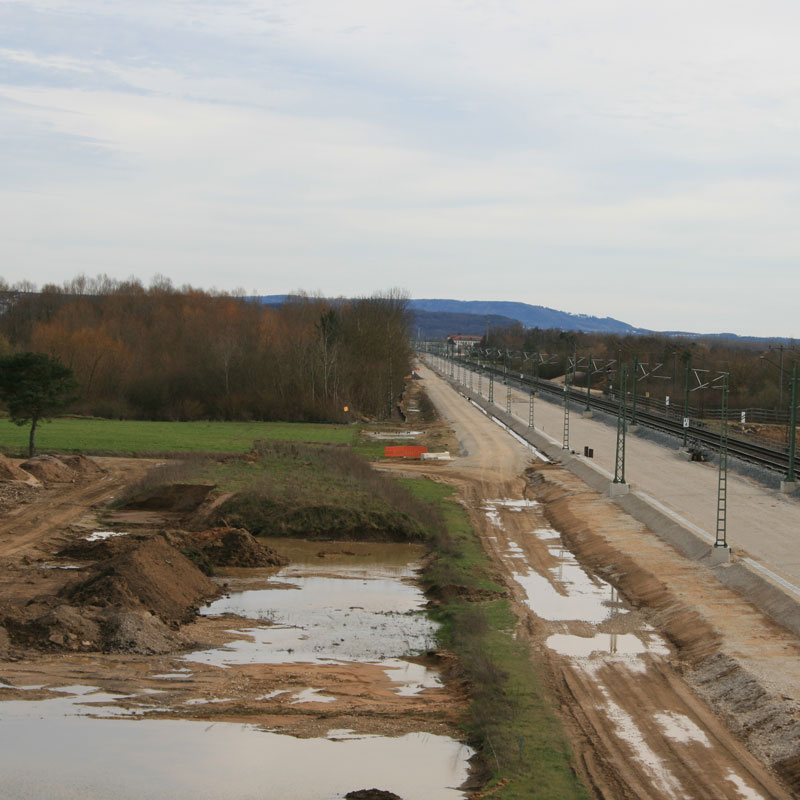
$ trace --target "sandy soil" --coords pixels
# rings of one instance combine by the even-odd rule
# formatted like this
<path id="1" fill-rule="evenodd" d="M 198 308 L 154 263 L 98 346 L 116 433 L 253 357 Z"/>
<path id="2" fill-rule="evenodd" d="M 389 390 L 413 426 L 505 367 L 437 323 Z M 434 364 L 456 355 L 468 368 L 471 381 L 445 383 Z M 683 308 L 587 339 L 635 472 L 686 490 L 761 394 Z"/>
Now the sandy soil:
<path id="1" fill-rule="evenodd" d="M 790 797 L 797 786 L 795 761 L 800 741 L 797 724 L 800 695 L 798 640 L 760 615 L 754 608 L 634 521 L 609 500 L 589 491 L 579 480 L 561 468 L 531 461 L 531 454 L 424 366 L 420 371 L 432 399 L 456 431 L 463 455 L 449 466 L 414 467 L 458 486 L 475 525 L 512 594 L 520 623 L 519 631 L 546 660 L 584 775 L 599 796 L 619 798 L 721 798 Z M 569 596 L 574 586 L 558 574 L 571 568 L 549 539 L 531 533 L 550 527 L 562 535 L 558 543 L 610 582 L 608 599 L 600 603 L 618 610 L 598 622 L 589 611 L 583 620 L 534 611 L 548 594 L 539 584 L 543 577 L 555 593 Z M 584 643 L 607 634 L 609 642 L 640 643 L 634 656 L 612 646 L 579 656 L 562 654 L 546 642 Z M 597 577 L 585 591 L 603 593 L 607 587 Z M 521 501 L 524 497 L 537 502 L 523 507 L 498 500 Z"/>

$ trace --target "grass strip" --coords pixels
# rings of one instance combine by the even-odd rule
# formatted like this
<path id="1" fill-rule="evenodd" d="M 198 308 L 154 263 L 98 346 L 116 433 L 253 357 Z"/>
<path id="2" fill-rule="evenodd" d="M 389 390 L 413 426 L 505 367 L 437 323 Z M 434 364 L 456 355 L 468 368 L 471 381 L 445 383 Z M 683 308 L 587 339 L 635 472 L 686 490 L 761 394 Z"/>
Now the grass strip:
<path id="1" fill-rule="evenodd" d="M 350 445 L 355 441 L 359 431 L 359 426 L 324 424 L 272 422 L 167 422 L 149 421 L 63 418 L 43 424 L 37 429 L 36 443 L 38 452 L 132 455 L 196 452 L 219 453 L 244 453 L 252 450 L 254 439 Z M 27 452 L 28 426 L 18 426 L 6 419 L 0 419 L 0 450 L 6 454 L 24 456 Z"/>
<path id="2" fill-rule="evenodd" d="M 518 622 L 500 587 L 493 580 L 491 564 L 469 522 L 466 511 L 452 499 L 452 488 L 420 478 L 402 481 L 416 495 L 440 507 L 445 529 L 436 536 L 434 558 L 423 576 L 433 596 L 440 600 L 432 615 L 441 623 L 440 638 L 443 645 L 455 652 L 472 697 L 464 727 L 470 742 L 482 753 L 487 788 L 497 787 L 490 796 L 499 800 L 526 800 L 538 798 L 588 800 L 589 794 L 576 772 L 569 742 L 553 706 L 553 700 L 543 681 L 545 666 L 531 651 L 526 640 L 512 636 Z"/>

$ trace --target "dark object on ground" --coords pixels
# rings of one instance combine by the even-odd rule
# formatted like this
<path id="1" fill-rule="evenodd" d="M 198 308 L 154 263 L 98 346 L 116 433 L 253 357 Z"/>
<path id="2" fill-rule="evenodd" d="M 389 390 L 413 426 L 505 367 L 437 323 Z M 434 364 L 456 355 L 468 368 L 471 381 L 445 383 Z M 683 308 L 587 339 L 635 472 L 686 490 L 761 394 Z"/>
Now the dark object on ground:
<path id="1" fill-rule="evenodd" d="M 190 512 L 196 510 L 206 499 L 208 495 L 215 487 L 209 484 L 188 484 L 174 483 L 167 485 L 163 485 L 143 491 L 124 503 L 122 507 L 127 509 L 138 510 L 180 512 Z"/>
<path id="2" fill-rule="evenodd" d="M 708 461 L 708 455 L 698 440 L 693 440 L 689 442 L 687 449 L 691 457 L 691 461 L 704 462 Z"/>
<path id="3" fill-rule="evenodd" d="M 365 789 L 348 792 L 345 796 L 345 800 L 403 800 L 393 792 L 374 789 Z"/>

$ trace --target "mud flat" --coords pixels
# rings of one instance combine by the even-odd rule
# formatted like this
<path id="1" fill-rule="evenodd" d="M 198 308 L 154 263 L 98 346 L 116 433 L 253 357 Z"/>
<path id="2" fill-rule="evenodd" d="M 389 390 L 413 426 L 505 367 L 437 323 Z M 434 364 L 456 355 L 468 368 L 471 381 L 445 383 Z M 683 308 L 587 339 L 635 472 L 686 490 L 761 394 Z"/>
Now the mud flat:
<path id="1" fill-rule="evenodd" d="M 351 542 L 344 544 L 280 540 L 293 564 L 282 568 L 229 568 L 214 580 L 224 585 L 225 595 L 202 609 L 201 617 L 181 629 L 182 637 L 198 642 L 192 649 L 151 655 L 86 653 L 36 654 L 7 665 L 0 684 L 0 736 L 8 745 L 0 753 L 4 798 L 83 798 L 88 796 L 198 798 L 340 798 L 350 791 L 376 787 L 406 799 L 460 799 L 472 751 L 454 737 L 462 699 L 442 684 L 436 656 L 428 655 L 435 639 L 435 628 L 423 611 L 425 599 L 413 582 L 421 547 Z M 99 537 L 88 544 L 100 546 L 119 537 Z"/>

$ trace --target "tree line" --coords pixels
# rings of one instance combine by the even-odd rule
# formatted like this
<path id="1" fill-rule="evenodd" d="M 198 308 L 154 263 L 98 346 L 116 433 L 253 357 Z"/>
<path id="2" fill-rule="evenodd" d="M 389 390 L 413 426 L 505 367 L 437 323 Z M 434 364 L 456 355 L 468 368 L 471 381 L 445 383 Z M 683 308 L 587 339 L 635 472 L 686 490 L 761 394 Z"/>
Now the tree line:
<path id="1" fill-rule="evenodd" d="M 412 353 L 408 337 L 410 317 L 405 293 L 395 290 L 362 298 L 331 300 L 299 294 L 280 306 L 265 306 L 239 293 L 210 292 L 188 286 L 177 288 L 161 276 L 146 287 L 137 280 L 118 281 L 105 276 L 91 279 L 81 276 L 61 286 L 6 285 L 0 278 L 0 355 L 24 351 L 50 354 L 73 370 L 81 394 L 69 410 L 99 417 L 171 420 L 242 419 L 305 421 L 343 421 L 359 414 L 380 418 L 390 416 L 411 367 Z"/>
<path id="2" fill-rule="evenodd" d="M 790 399 L 790 374 L 793 362 L 800 364 L 800 349 L 792 342 L 787 343 L 708 336 L 672 336 L 661 334 L 627 335 L 536 329 L 527 329 L 517 324 L 509 327 L 492 327 L 481 344 L 502 353 L 541 352 L 551 357 L 539 367 L 539 376 L 550 379 L 563 376 L 577 353 L 578 365 L 574 378 L 577 386 L 586 386 L 586 365 L 589 355 L 601 365 L 612 361 L 627 363 L 631 375 L 635 360 L 648 366 L 639 369 L 640 376 L 661 364 L 656 372 L 638 383 L 637 394 L 649 394 L 652 398 L 662 400 L 669 395 L 676 402 L 681 401 L 685 392 L 687 364 L 690 368 L 691 405 L 700 408 L 720 406 L 720 393 L 713 388 L 697 389 L 698 377 L 707 381 L 725 371 L 729 376 L 729 403 L 731 408 L 760 408 L 787 411 Z M 602 371 L 592 375 L 592 388 L 601 389 L 616 376 L 614 370 L 608 374 Z M 514 366 L 520 367 L 524 357 L 514 356 Z M 779 380 L 781 360 L 783 364 L 783 381 Z"/>

